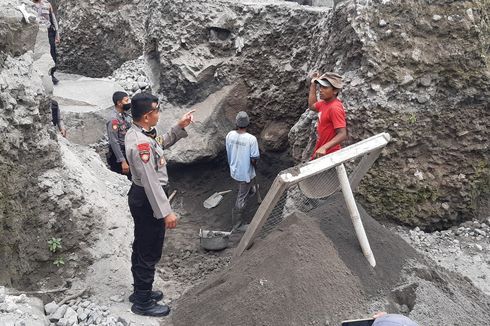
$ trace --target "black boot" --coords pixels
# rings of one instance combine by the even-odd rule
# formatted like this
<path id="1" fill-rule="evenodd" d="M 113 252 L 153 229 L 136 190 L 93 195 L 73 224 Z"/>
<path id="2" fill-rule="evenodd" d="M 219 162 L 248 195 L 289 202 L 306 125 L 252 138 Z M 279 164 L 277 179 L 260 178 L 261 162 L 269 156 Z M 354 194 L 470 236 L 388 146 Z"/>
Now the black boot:
<path id="1" fill-rule="evenodd" d="M 55 69 L 56 71 L 55 67 L 51 68 L 50 67 L 49 74 L 50 76 L 51 74 L 51 78 L 54 85 L 56 85 L 60 82 L 59 81 L 54 75 Z"/>
<path id="2" fill-rule="evenodd" d="M 162 300 L 164 297 L 163 293 L 160 291 L 151 291 L 150 294 L 150 298 L 157 302 Z M 129 296 L 129 301 L 132 303 L 136 302 L 135 301 L 135 295 L 136 289 L 134 293 Z"/>
<path id="3" fill-rule="evenodd" d="M 133 293 L 134 299 L 134 303 L 131 308 L 132 312 L 139 315 L 157 317 L 167 316 L 170 312 L 170 307 L 166 305 L 158 304 L 151 297 L 151 290 L 137 290 Z"/>

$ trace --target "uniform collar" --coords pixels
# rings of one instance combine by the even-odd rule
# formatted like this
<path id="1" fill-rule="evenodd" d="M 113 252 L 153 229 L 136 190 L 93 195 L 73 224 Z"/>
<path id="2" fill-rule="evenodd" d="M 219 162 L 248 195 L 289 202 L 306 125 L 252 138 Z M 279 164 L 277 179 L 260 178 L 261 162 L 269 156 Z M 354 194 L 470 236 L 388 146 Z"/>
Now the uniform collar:
<path id="1" fill-rule="evenodd" d="M 153 137 L 149 135 L 150 132 L 145 130 L 140 126 L 133 122 L 133 127 L 138 131 L 142 133 L 146 136 L 151 138 L 155 138 L 156 136 L 156 129 L 155 127 L 151 130 L 154 130 L 155 136 L 153 136 Z"/>

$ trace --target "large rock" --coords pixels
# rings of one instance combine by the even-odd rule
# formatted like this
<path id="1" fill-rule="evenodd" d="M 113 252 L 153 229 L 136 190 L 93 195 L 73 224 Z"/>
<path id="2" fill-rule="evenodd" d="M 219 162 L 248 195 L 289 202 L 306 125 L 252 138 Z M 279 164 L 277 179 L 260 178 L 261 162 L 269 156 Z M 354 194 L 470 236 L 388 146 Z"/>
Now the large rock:
<path id="1" fill-rule="evenodd" d="M 187 128 L 188 133 L 188 137 L 176 143 L 166 154 L 167 160 L 172 163 L 191 163 L 215 158 L 221 152 L 225 149 L 225 137 L 228 132 L 234 128 L 236 114 L 241 110 L 243 110 L 246 104 L 243 96 L 243 85 L 238 84 L 228 86 L 211 95 L 205 100 L 192 106 L 188 109 L 178 109 L 174 108 L 161 113 L 160 120 L 158 128 L 160 132 L 168 130 L 187 110 L 195 110 L 194 117 L 194 123 Z"/>
<path id="2" fill-rule="evenodd" d="M 487 1 L 445 2 L 444 9 L 432 1 L 343 1 L 337 5 L 333 19 L 324 21 L 310 31 L 318 36 L 311 51 L 310 66 L 325 71 L 338 71 L 346 77 L 347 84 L 341 95 L 347 108 L 350 142 L 355 142 L 380 132 L 389 132 L 393 138 L 379 161 L 364 180 L 359 191 L 366 205 L 374 216 L 385 217 L 407 224 L 429 227 L 444 227 L 476 215 L 479 200 L 488 196 L 490 191 L 489 150 L 490 111 L 488 107 L 490 91 L 488 56 L 489 32 L 483 13 L 490 9 Z M 301 147 L 309 149 L 305 135 L 312 133 L 313 124 L 309 116 L 304 115 L 289 138 L 297 160 L 308 158 L 310 152 L 298 151 Z"/>
<path id="3" fill-rule="evenodd" d="M 260 136 L 261 141 L 263 149 L 267 151 L 274 152 L 281 152 L 287 149 L 288 134 L 290 130 L 289 125 L 283 122 L 271 122 L 268 126 L 264 128 Z"/>
<path id="4" fill-rule="evenodd" d="M 322 18 L 330 16 L 330 10 L 325 8 L 302 6 L 293 3 L 265 1 L 252 3 L 229 1 L 171 1 L 149 0 L 149 7 L 153 8 L 148 14 L 148 24 L 146 42 L 146 54 L 153 73 L 151 77 L 153 89 L 164 95 L 166 100 L 175 105 L 191 105 L 202 100 L 226 86 L 239 82 L 243 84 L 242 96 L 252 120 L 251 131 L 258 135 L 263 128 L 273 122 L 283 122 L 291 126 L 304 109 L 306 93 L 303 83 L 308 69 L 306 62 L 316 35 L 310 31 Z"/>

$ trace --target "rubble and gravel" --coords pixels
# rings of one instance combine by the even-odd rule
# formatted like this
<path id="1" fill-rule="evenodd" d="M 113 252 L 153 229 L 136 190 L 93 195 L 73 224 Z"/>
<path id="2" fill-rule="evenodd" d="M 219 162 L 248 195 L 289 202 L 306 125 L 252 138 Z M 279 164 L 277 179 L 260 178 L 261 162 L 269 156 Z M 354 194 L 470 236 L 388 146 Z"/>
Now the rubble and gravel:
<path id="1" fill-rule="evenodd" d="M 441 231 L 436 231 L 431 233 L 425 232 L 419 228 L 410 229 L 400 226 L 391 228 L 421 253 L 425 255 L 436 262 L 441 266 L 449 270 L 460 274 L 466 277 L 472 281 L 474 285 L 488 295 L 490 295 L 490 217 L 483 221 L 474 219 L 463 223 L 450 229 Z"/>
<path id="2" fill-rule="evenodd" d="M 120 67 L 113 71 L 111 75 L 108 78 L 115 81 L 131 96 L 143 91 L 151 92 L 151 88 L 150 81 L 148 75 L 148 69 L 147 65 L 146 60 L 143 55 L 139 57 L 139 58 L 125 62 Z"/>
<path id="3" fill-rule="evenodd" d="M 6 287 L 0 286 L 0 325 L 5 326 L 48 326 L 49 322 L 44 314 L 42 301 L 40 299 L 33 297 L 29 297 L 24 294 L 16 295 L 8 295 Z"/>
<path id="4" fill-rule="evenodd" d="M 136 326 L 135 322 L 129 322 L 125 319 L 119 316 L 115 316 L 111 314 L 108 307 L 91 301 L 86 297 L 70 301 L 58 307 L 55 301 L 45 304 L 45 310 L 51 323 L 50 325 L 63 326 L 84 326 L 93 325 L 116 326 Z M 56 307 L 55 311 L 51 313 L 48 311 L 48 307 L 50 310 Z"/>

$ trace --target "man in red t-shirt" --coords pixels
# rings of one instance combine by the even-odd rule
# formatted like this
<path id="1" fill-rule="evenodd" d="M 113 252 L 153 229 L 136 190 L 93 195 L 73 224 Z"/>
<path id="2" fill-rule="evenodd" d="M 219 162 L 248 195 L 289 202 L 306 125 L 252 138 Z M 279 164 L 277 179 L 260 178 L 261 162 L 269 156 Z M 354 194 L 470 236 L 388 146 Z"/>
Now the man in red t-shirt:
<path id="1" fill-rule="evenodd" d="M 333 152 L 339 150 L 341 142 L 347 139 L 346 116 L 342 102 L 337 97 L 339 92 L 343 85 L 342 77 L 335 73 L 329 72 L 320 76 L 318 73 L 314 73 L 310 86 L 308 101 L 309 108 L 318 112 L 318 121 L 317 130 L 318 138 L 311 159 L 317 158 Z M 320 101 L 317 101 L 317 84 L 320 88 L 319 90 L 320 96 Z"/>

